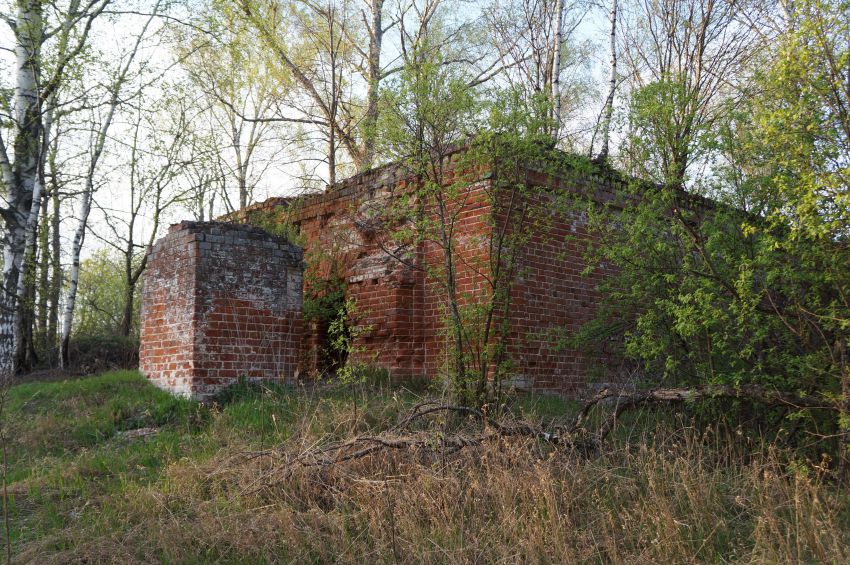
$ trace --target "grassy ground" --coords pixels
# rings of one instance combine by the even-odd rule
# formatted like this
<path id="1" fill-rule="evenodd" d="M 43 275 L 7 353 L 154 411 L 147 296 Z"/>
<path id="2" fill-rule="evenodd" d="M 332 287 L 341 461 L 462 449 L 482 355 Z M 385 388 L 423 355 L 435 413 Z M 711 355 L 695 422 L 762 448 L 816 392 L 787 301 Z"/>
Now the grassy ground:
<path id="1" fill-rule="evenodd" d="M 13 555 L 15 562 L 160 562 L 179 563 L 336 562 L 443 563 L 466 562 L 850 562 L 850 495 L 813 465 L 736 433 L 659 421 L 652 417 L 627 422 L 602 456 L 590 458 L 549 448 L 525 439 L 502 440 L 447 456 L 400 450 L 323 469 L 287 467 L 286 460 L 326 441 L 385 430 L 421 397 L 413 391 L 384 388 L 308 391 L 237 389 L 210 408 L 175 398 L 152 387 L 135 372 L 117 372 L 73 381 L 23 384 L 9 390 L 6 408 L 9 509 Z M 576 406 L 548 398 L 525 398 L 510 407 L 524 418 L 539 421 L 562 417 Z"/>

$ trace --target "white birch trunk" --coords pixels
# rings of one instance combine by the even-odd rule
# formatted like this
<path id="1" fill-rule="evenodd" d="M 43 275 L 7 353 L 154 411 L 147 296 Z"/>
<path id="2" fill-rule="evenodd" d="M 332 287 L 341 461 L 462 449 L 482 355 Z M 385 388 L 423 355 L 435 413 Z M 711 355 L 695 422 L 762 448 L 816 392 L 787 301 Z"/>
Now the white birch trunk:
<path id="1" fill-rule="evenodd" d="M 0 376 L 7 377 L 14 373 L 18 319 L 17 290 L 25 249 L 27 219 L 30 211 L 30 202 L 37 176 L 41 136 L 40 106 L 38 92 L 40 69 L 40 54 L 43 31 L 42 9 L 41 0 L 20 0 L 16 15 L 15 44 L 16 69 L 14 98 L 15 114 L 14 163 L 10 163 L 5 146 L 0 154 L 6 191 L 6 200 L 3 212 L 5 231 L 2 245 L 4 258 L 2 288 L 0 296 Z"/>
<path id="2" fill-rule="evenodd" d="M 78 218 L 78 224 L 76 229 L 72 247 L 72 259 L 69 279 L 69 286 L 64 308 L 60 343 L 60 367 L 65 367 L 68 361 L 68 347 L 69 343 L 79 279 L 80 256 L 85 237 L 94 191 L 94 177 L 119 100 L 120 91 L 126 79 L 141 42 L 151 21 L 158 15 L 159 1 L 136 39 L 134 46 L 111 88 L 110 97 L 107 114 L 96 135 L 87 173 Z"/>
<path id="3" fill-rule="evenodd" d="M 602 141 L 598 159 L 602 160 L 607 159 L 609 151 L 609 145 L 610 131 L 613 113 L 613 105 L 615 96 L 617 81 L 617 62 L 616 39 L 616 28 L 618 12 L 618 0 L 611 0 L 610 21 L 610 65 L 609 88 L 602 119 Z"/>
<path id="4" fill-rule="evenodd" d="M 75 232 L 72 249 L 72 259 L 69 277 L 69 287 L 66 297 L 62 324 L 60 346 L 59 366 L 64 368 L 67 362 L 68 348 L 79 279 L 80 254 L 84 241 L 88 217 L 91 209 L 92 193 L 88 186 L 82 197 L 79 213 L 78 224 Z M 91 184 L 87 180 L 87 185 Z"/>
<path id="5" fill-rule="evenodd" d="M 554 120 L 553 129 L 553 137 L 556 142 L 559 138 L 561 127 L 561 100 L 560 77 L 560 68 L 562 52 L 564 4 L 564 0 L 557 0 L 555 8 L 556 27 L 555 34 L 555 43 L 553 47 L 552 97 L 553 105 L 553 116 Z"/>
<path id="6" fill-rule="evenodd" d="M 15 317 L 15 355 L 16 363 L 21 359 L 22 349 L 26 344 L 23 339 L 23 332 L 26 323 L 22 317 L 22 307 L 27 287 L 27 273 L 30 267 L 29 262 L 35 260 L 35 256 L 30 257 L 30 251 L 34 246 L 39 216 L 42 207 L 43 179 L 43 166 L 45 150 L 49 143 L 49 138 L 52 127 L 52 101 L 47 102 L 48 109 L 44 116 L 42 140 L 40 146 L 40 153 L 38 161 L 38 173 L 33 184 L 32 198 L 29 212 L 24 229 L 24 244 L 21 256 L 21 263 L 18 272 L 15 302 L 16 306 Z"/>
<path id="7" fill-rule="evenodd" d="M 42 206 L 43 178 L 41 172 L 46 148 L 49 144 L 49 138 L 51 133 L 53 116 L 52 99 L 46 103 L 47 109 L 44 117 L 42 142 L 40 148 L 39 171 L 33 184 L 32 199 L 29 212 L 25 226 L 24 247 L 23 257 L 34 244 L 40 211 Z M 17 280 L 16 303 L 20 304 L 23 299 L 26 288 L 25 266 L 23 264 Z M 16 335 L 16 353 L 21 344 L 20 335 Z M 19 326 L 15 327 L 20 330 Z"/>
<path id="8" fill-rule="evenodd" d="M 379 92 L 379 87 L 381 79 L 381 69 L 380 62 L 382 47 L 383 31 L 382 15 L 384 0 L 370 0 L 370 23 L 368 31 L 369 35 L 367 107 L 364 118 L 365 132 L 364 130 L 363 168 L 366 169 L 372 166 L 375 155 L 375 140 L 378 114 Z"/>
<path id="9" fill-rule="evenodd" d="M 123 71 L 114 85 L 108 113 L 96 135 L 88 169 L 78 215 L 78 222 L 73 241 L 69 286 L 66 298 L 61 331 L 60 350 L 60 367 L 64 368 L 67 361 L 68 347 L 79 280 L 80 255 L 85 238 L 94 190 L 94 178 L 99 161 L 114 114 L 121 85 L 127 72 Z"/>

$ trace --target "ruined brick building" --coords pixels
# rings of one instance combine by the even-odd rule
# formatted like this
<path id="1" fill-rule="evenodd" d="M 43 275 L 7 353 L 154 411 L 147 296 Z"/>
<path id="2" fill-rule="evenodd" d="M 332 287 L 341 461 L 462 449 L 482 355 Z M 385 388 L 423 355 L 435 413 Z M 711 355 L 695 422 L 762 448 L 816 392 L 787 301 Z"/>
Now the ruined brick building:
<path id="1" fill-rule="evenodd" d="M 207 396 L 241 376 L 288 380 L 307 379 L 322 369 L 328 329 L 321 320 L 302 319 L 303 296 L 312 297 L 327 279 L 335 276 L 356 308 L 356 342 L 349 360 L 385 368 L 395 380 L 432 378 L 446 369 L 450 349 L 445 332 L 446 292 L 427 267 L 443 263 L 444 254 L 439 243 L 424 238 L 401 248 L 379 219 L 412 185 L 402 168 L 390 164 L 342 181 L 318 194 L 294 198 L 273 198 L 232 215 L 229 222 L 185 222 L 174 226 L 151 250 L 143 293 L 140 369 L 162 387 L 198 397 Z M 619 179 L 587 167 L 564 166 L 544 172 L 532 166 L 525 167 L 519 182 L 528 190 L 502 190 L 495 167 L 480 172 L 454 199 L 452 211 L 457 293 L 466 306 L 492 297 L 492 270 L 505 232 L 515 228 L 506 219 L 520 209 L 536 221 L 528 223 L 510 273 L 509 306 L 495 315 L 493 334 L 501 338 L 511 383 L 517 387 L 576 396 L 595 385 L 616 379 L 623 372 L 618 357 L 603 349 L 581 350 L 564 347 L 558 337 L 577 329 L 592 317 L 601 297 L 597 288 L 606 272 L 604 266 L 585 276 L 584 251 L 591 234 L 580 210 L 563 206 L 564 197 L 581 196 L 598 203 L 611 202 Z M 286 224 L 290 238 L 268 234 L 275 225 Z"/>

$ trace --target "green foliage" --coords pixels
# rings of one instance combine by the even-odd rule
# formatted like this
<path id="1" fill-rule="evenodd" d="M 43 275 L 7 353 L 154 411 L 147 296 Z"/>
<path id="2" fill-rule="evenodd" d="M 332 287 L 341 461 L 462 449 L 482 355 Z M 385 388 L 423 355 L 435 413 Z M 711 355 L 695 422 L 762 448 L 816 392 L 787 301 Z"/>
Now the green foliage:
<path id="1" fill-rule="evenodd" d="M 327 371 L 337 375 L 348 370 L 349 362 L 348 357 L 353 348 L 349 317 L 355 308 L 353 302 L 346 299 L 346 286 L 344 278 L 338 274 L 339 264 L 335 259 L 327 258 L 331 265 L 330 275 L 324 270 L 319 262 L 308 262 L 309 267 L 305 277 L 307 280 L 305 286 L 308 290 L 303 299 L 303 313 L 305 321 L 313 323 L 326 346 L 319 354 L 321 358 L 317 369 L 322 372 Z"/>
<path id="2" fill-rule="evenodd" d="M 310 295 L 304 299 L 304 312 L 305 320 L 317 322 L 319 332 L 324 333 L 326 337 L 326 348 L 321 353 L 324 359 L 323 368 L 339 382 L 345 384 L 360 384 L 368 382 L 385 380 L 370 364 L 352 359 L 364 350 L 363 345 L 358 345 L 360 338 L 373 330 L 372 325 L 357 323 L 357 306 L 355 301 L 345 295 L 345 280 L 338 276 L 331 276 L 326 278 L 320 278 L 312 285 Z"/>
<path id="3" fill-rule="evenodd" d="M 456 287 L 456 239 L 454 232 L 458 206 L 478 176 L 473 151 L 457 151 L 474 136 L 483 106 L 479 94 L 468 86 L 469 78 L 454 66 L 443 64 L 442 53 L 429 51 L 429 45 L 420 45 L 398 77 L 383 90 L 383 108 L 379 123 L 384 150 L 399 163 L 413 180 L 413 186 L 393 198 L 391 203 L 382 215 L 382 221 L 395 246 L 398 259 L 410 265 L 416 264 L 415 251 L 424 242 L 432 242 L 441 250 L 442 261 L 415 267 L 425 269 L 428 277 L 440 287 L 444 296 L 446 340 L 450 345 L 452 359 L 447 374 L 455 396 L 462 402 L 470 403 L 467 367 L 469 354 L 464 345 L 464 324 L 461 311 L 462 298 Z M 454 154 L 456 160 L 452 167 L 455 174 L 448 176 L 448 158 Z"/>
<path id="4" fill-rule="evenodd" d="M 650 147 L 668 147 L 647 162 L 663 186 L 632 185 L 619 198 L 625 210 L 588 205 L 586 212 L 603 239 L 590 253 L 592 266 L 606 261 L 618 270 L 604 285 L 607 304 L 594 324 L 585 327 L 580 337 L 590 339 L 622 334 L 625 353 L 642 364 L 650 379 L 687 383 L 752 383 L 788 391 L 815 392 L 834 397 L 845 394 L 845 409 L 850 406 L 850 373 L 846 351 L 850 343 L 850 257 L 847 227 L 850 216 L 850 133 L 849 92 L 839 87 L 850 73 L 850 22 L 847 2 L 804 1 L 797 6 L 796 28 L 785 33 L 773 60 L 758 75 L 758 93 L 712 132 L 714 147 L 726 159 L 716 167 L 716 202 L 707 202 L 683 191 L 681 178 L 669 157 L 691 146 L 675 147 L 665 135 L 674 116 L 668 109 L 682 92 L 674 83 L 656 84 L 635 94 L 633 119 L 641 126 Z"/>
<path id="5" fill-rule="evenodd" d="M 73 337 L 92 336 L 105 336 L 118 334 L 122 318 L 126 288 L 123 259 L 107 246 L 96 251 L 92 256 L 81 261 L 79 285 L 76 306 L 74 312 Z M 140 293 L 136 292 L 134 298 L 134 324 L 130 334 L 138 336 L 138 329 L 140 302 Z"/>
<path id="6" fill-rule="evenodd" d="M 326 278 L 314 275 L 307 286 L 309 290 L 303 301 L 303 313 L 306 321 L 316 321 L 326 325 L 333 322 L 345 305 L 345 282 L 341 277 L 331 276 Z"/>
<path id="7" fill-rule="evenodd" d="M 700 157 L 701 151 L 705 149 L 706 124 L 696 120 L 695 109 L 702 102 L 688 87 L 687 79 L 683 76 L 668 76 L 636 90 L 632 95 L 629 116 L 630 127 L 629 146 L 639 175 L 660 182 L 667 182 L 680 185 L 684 184 L 687 165 Z"/>
<path id="8" fill-rule="evenodd" d="M 303 237 L 300 233 L 297 227 L 292 224 L 290 217 L 289 210 L 285 207 L 277 207 L 271 210 L 256 210 L 249 213 L 247 223 L 260 228 L 272 235 L 283 238 L 296 245 L 304 245 Z"/>
<path id="9" fill-rule="evenodd" d="M 392 161 L 401 161 L 417 178 L 433 180 L 435 160 L 445 157 L 456 145 L 469 139 L 477 132 L 481 106 L 480 94 L 468 86 L 470 77 L 457 67 L 445 64 L 439 53 L 429 53 L 427 45 L 422 45 L 419 52 L 413 54 L 412 60 L 382 92 L 382 110 L 379 123 L 381 142 Z"/>
<path id="10" fill-rule="evenodd" d="M 342 301 L 328 327 L 328 346 L 331 357 L 335 359 L 334 375 L 337 380 L 345 384 L 360 383 L 366 374 L 361 365 L 352 361 L 351 356 L 357 352 L 356 341 L 358 337 L 371 331 L 371 327 L 352 324 L 352 319 L 356 314 L 356 303 L 350 298 Z"/>

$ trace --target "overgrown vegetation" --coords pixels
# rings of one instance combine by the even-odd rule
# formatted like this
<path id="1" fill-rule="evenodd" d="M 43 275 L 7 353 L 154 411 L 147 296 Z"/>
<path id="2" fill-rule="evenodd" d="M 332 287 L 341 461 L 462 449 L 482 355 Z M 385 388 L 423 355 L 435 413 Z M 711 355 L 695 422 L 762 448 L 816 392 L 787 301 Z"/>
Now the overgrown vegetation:
<path id="1" fill-rule="evenodd" d="M 546 95 L 524 98 L 519 88 L 492 89 L 486 98 L 466 86 L 472 78 L 445 64 L 424 44 L 384 94 L 385 110 L 379 122 L 380 145 L 411 181 L 374 215 L 382 230 L 378 246 L 407 270 L 421 272 L 439 299 L 448 358 L 439 373 L 456 401 L 468 406 L 482 406 L 495 398 L 511 368 L 506 349 L 512 284 L 522 275 L 521 253 L 533 237 L 547 238 L 554 215 L 566 211 L 567 192 L 552 196 L 543 205 L 532 196 L 536 189 L 525 181 L 529 163 L 551 174 L 567 159 L 554 149 L 552 106 Z M 479 206 L 489 211 L 479 221 L 472 211 Z"/>
<path id="2" fill-rule="evenodd" d="M 805 0 L 793 5 L 793 18 L 772 55 L 747 88 L 760 94 L 746 97 L 739 112 L 711 105 L 711 94 L 702 91 L 694 69 L 670 74 L 634 93 L 630 117 L 637 126 L 631 148 L 633 157 L 655 171 L 656 186 L 632 182 L 614 205 L 604 208 L 593 202 L 584 210 L 601 239 L 591 250 L 589 265 L 613 264 L 618 272 L 603 285 L 606 302 L 596 323 L 584 329 L 585 338 L 623 337 L 623 353 L 643 365 L 646 384 L 672 383 L 696 386 L 706 384 L 753 385 L 801 395 L 816 394 L 830 399 L 839 410 L 829 423 L 804 421 L 805 432 L 829 440 L 832 455 L 850 466 L 850 362 L 848 358 L 850 267 L 847 226 L 850 215 L 847 180 L 850 143 L 850 94 L 846 81 L 850 68 L 848 3 Z M 699 156 L 712 159 L 715 174 L 694 175 Z M 788 420 L 773 420 L 776 427 L 800 415 L 792 412 Z"/>
<path id="3" fill-rule="evenodd" d="M 591 561 L 622 562 L 758 561 L 763 562 L 845 562 L 850 556 L 850 494 L 824 464 L 783 450 L 780 438 L 766 438 L 741 421 L 698 421 L 670 412 L 643 411 L 623 419 L 606 449 L 594 458 L 527 438 L 499 439 L 452 453 L 433 447 L 386 452 L 327 467 L 299 467 L 289 464 L 309 448 L 389 429 L 423 398 L 421 393 L 383 386 L 291 390 L 241 383 L 207 407 L 160 392 L 131 371 L 72 381 L 18 385 L 9 390 L 10 505 L 15 562 L 372 562 Z M 511 399 L 504 417 L 551 424 L 569 417 L 576 407 L 551 397 Z M 425 434 L 452 433 L 477 428 L 475 420 L 438 418 L 420 420 L 416 429 Z"/>

